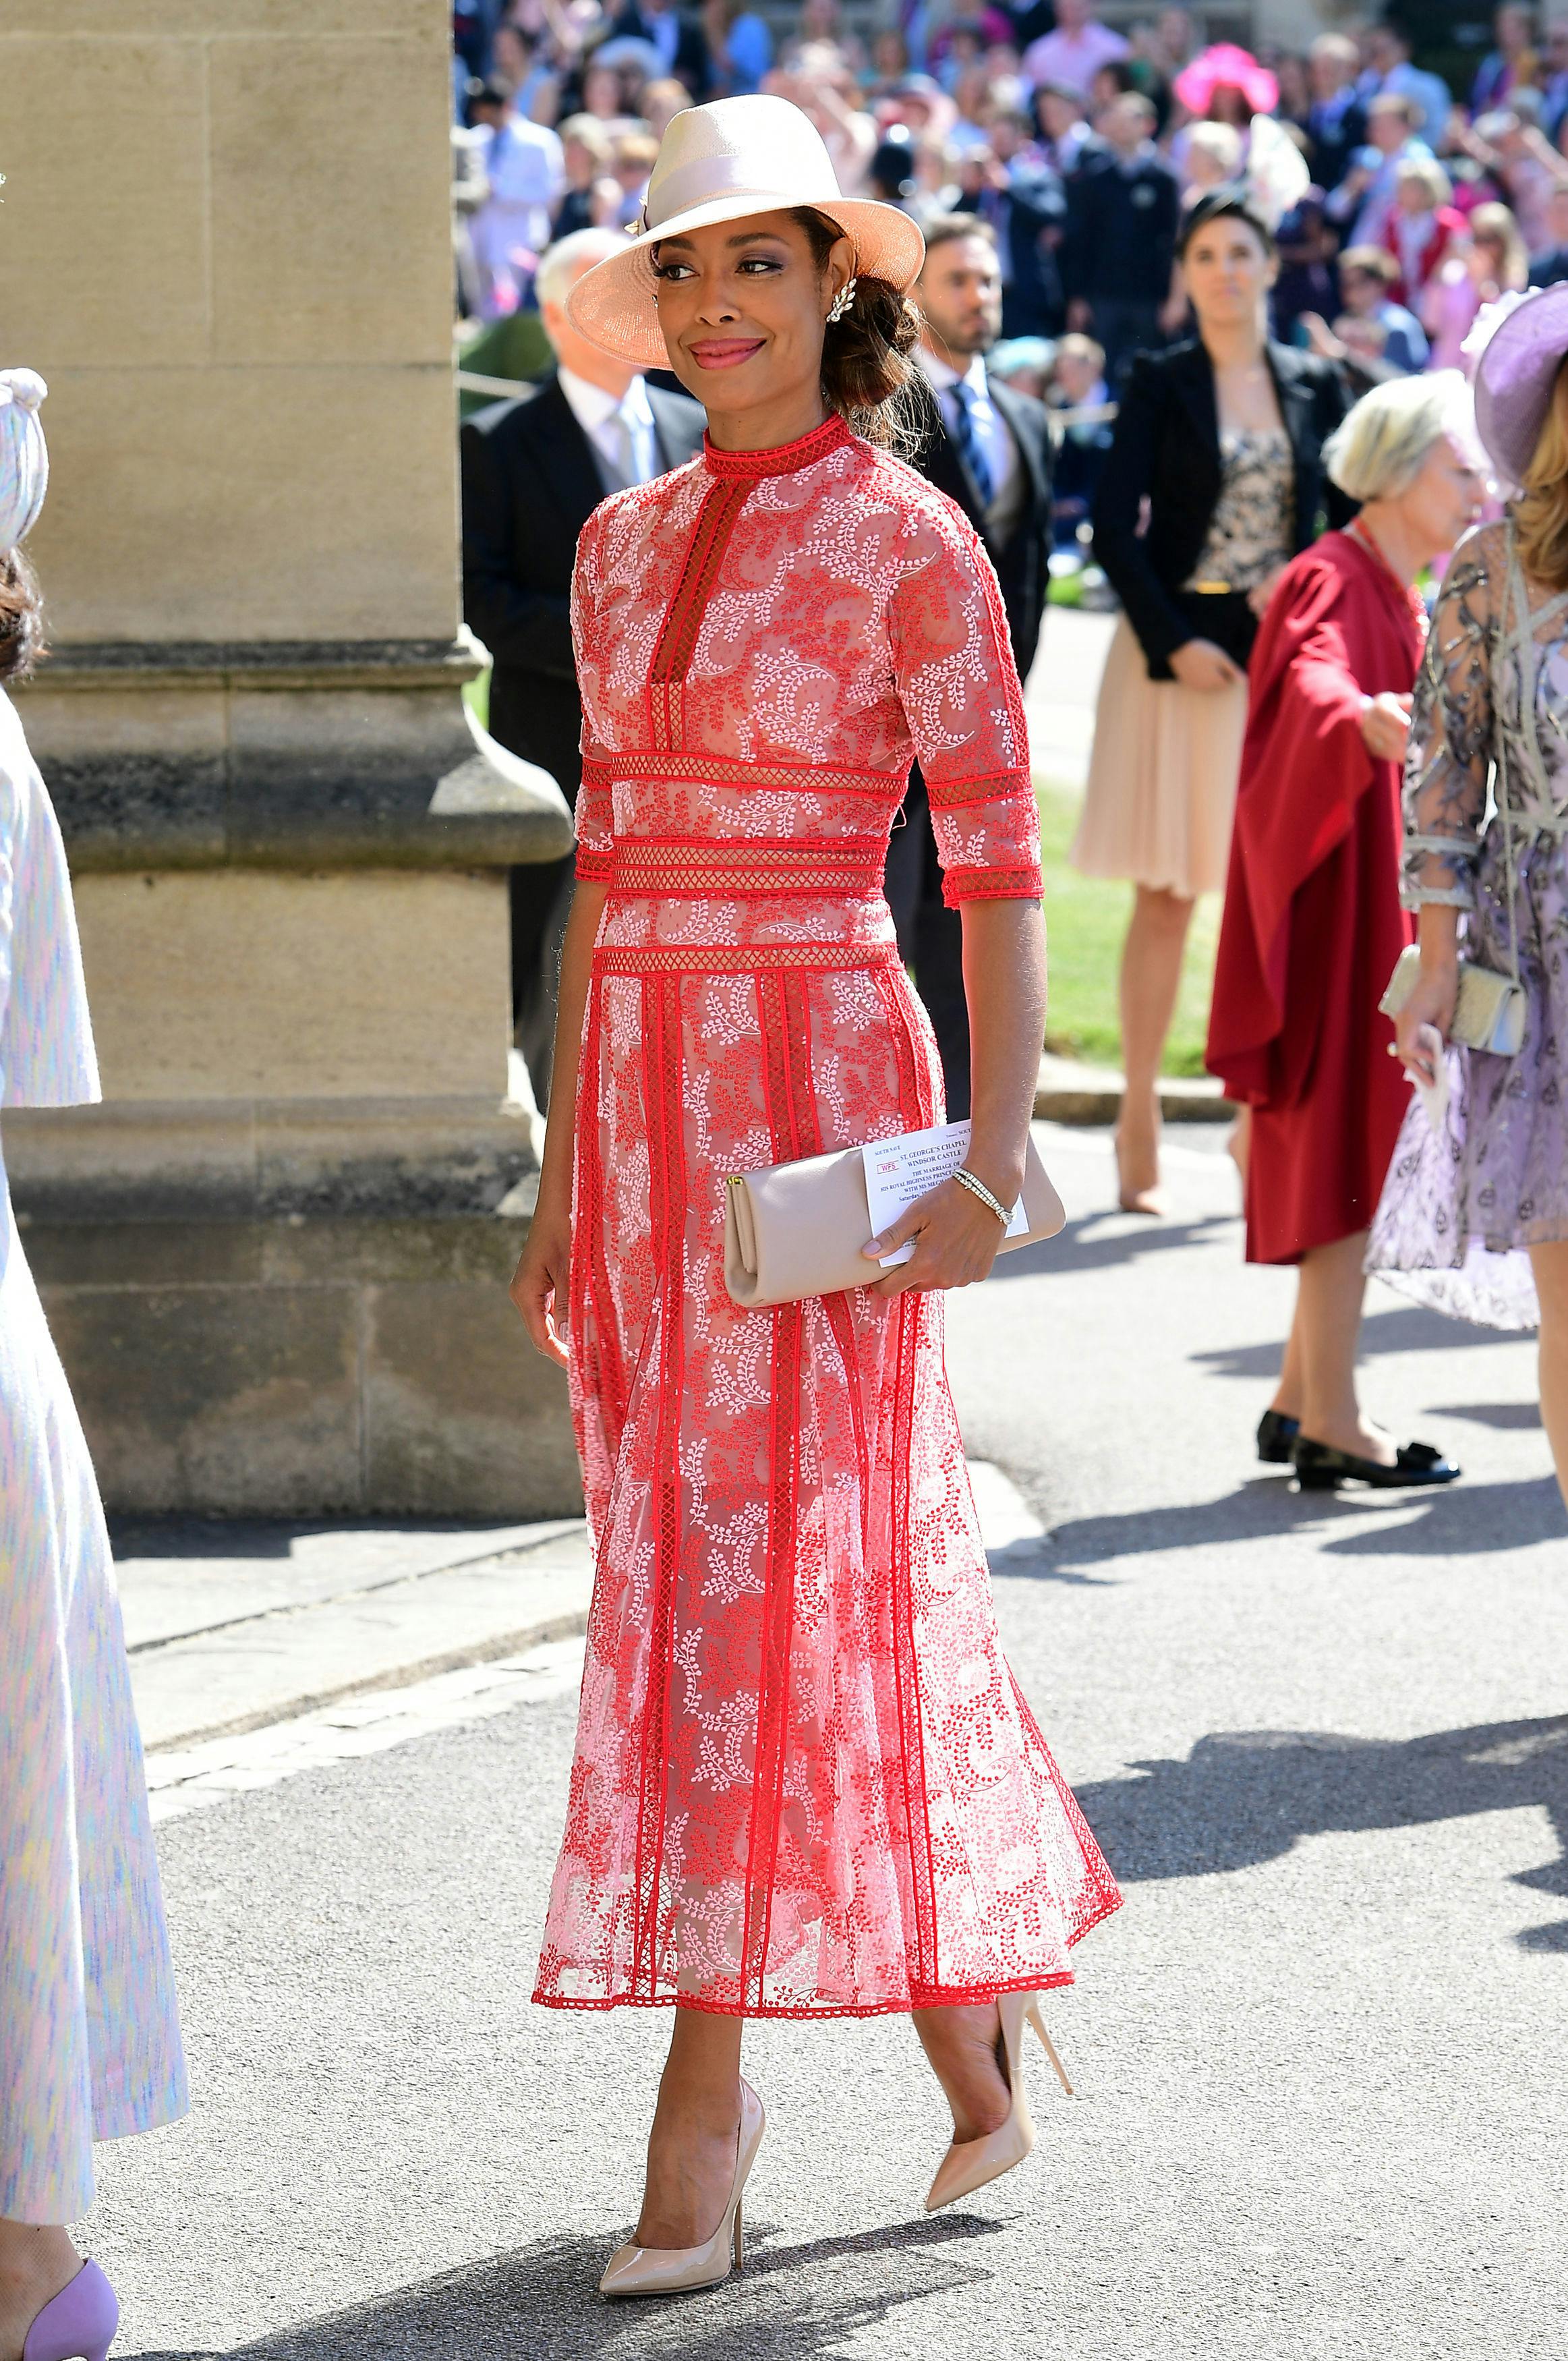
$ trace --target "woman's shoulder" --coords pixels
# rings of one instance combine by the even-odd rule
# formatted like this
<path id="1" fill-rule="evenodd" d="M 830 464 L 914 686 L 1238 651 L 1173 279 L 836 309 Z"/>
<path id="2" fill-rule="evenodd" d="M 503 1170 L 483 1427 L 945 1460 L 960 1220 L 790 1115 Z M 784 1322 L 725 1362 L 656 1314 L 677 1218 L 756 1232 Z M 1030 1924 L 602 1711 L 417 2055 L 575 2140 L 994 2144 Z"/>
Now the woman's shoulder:
<path id="1" fill-rule="evenodd" d="M 1485 622 L 1500 607 L 1508 563 L 1509 525 L 1506 519 L 1487 521 L 1470 529 L 1454 546 L 1443 579 L 1439 600 L 1447 607 L 1463 602 L 1477 622 Z"/>
<path id="2" fill-rule="evenodd" d="M 960 506 L 906 461 L 892 452 L 857 440 L 857 456 L 861 462 L 856 488 L 870 507 L 890 516 L 897 527 L 902 544 L 919 563 L 946 554 L 968 564 L 984 548 L 980 536 Z"/>

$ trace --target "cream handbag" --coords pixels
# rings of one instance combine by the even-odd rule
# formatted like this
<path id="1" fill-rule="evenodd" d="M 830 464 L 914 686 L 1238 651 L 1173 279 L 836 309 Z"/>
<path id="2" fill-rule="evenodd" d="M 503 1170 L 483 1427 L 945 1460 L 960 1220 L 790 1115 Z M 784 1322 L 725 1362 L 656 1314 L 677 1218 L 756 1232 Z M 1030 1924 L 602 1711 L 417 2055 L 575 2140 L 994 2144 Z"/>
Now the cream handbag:
<path id="1" fill-rule="evenodd" d="M 1522 986 L 1515 978 L 1461 959 L 1456 1004 L 1449 1038 L 1463 1046 L 1507 1057 L 1516 1056 L 1522 1045 L 1526 1000 Z M 1409 944 L 1400 954 L 1387 987 L 1378 1005 L 1381 1013 L 1396 1018 L 1407 1003 L 1420 972 L 1420 960 L 1418 946 Z"/>
<path id="2" fill-rule="evenodd" d="M 863 1254 L 871 1225 L 862 1149 L 856 1145 L 729 1179 L 726 1191 L 725 1279 L 731 1299 L 745 1309 L 759 1309 L 867 1286 L 886 1274 Z M 1066 1224 L 1065 1211 L 1030 1137 L 1021 1193 L 1027 1229 L 1003 1240 L 999 1251 L 1004 1252 L 1056 1235 Z"/>

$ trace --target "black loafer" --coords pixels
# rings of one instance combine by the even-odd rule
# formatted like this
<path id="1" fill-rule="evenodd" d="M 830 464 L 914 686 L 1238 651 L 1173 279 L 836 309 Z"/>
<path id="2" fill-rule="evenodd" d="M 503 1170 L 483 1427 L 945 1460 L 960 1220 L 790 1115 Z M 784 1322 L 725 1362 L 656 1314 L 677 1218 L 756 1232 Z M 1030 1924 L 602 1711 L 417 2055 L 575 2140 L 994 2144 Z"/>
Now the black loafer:
<path id="1" fill-rule="evenodd" d="M 1291 1465 L 1291 1447 L 1299 1431 L 1299 1421 L 1270 1409 L 1264 1412 L 1256 1432 L 1257 1456 L 1260 1462 L 1277 1465 Z"/>
<path id="2" fill-rule="evenodd" d="M 1354 1479 L 1373 1488 L 1390 1488 L 1440 1486 L 1453 1482 L 1461 1474 L 1460 1466 L 1444 1459 L 1432 1445 L 1415 1442 L 1398 1447 L 1395 1465 L 1388 1466 L 1326 1445 L 1298 1434 L 1290 1452 L 1300 1490 L 1329 1490 Z"/>

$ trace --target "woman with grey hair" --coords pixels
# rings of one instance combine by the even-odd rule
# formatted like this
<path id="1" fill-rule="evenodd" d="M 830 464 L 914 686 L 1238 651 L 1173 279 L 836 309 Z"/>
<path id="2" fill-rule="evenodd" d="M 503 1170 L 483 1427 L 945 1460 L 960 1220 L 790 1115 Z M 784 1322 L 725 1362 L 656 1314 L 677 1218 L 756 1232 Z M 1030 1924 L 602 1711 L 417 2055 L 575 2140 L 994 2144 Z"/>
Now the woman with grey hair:
<path id="1" fill-rule="evenodd" d="M 1446 1483 L 1460 1472 L 1428 1444 L 1397 1444 L 1360 1411 L 1354 1377 L 1366 1236 L 1405 1112 L 1406 1088 L 1387 1053 L 1395 1036 L 1376 1005 L 1411 930 L 1399 901 L 1399 778 L 1426 618 L 1412 585 L 1429 563 L 1456 541 L 1476 514 L 1482 483 L 1468 444 L 1464 381 L 1450 374 L 1384 383 L 1359 401 L 1324 446 L 1331 479 L 1362 508 L 1346 530 L 1328 533 L 1284 572 L 1257 642 L 1211 1022 L 1207 1063 L 1252 1115 L 1245 1170 L 1248 1260 L 1299 1266 L 1297 1308 L 1279 1382 L 1257 1433 L 1259 1457 L 1294 1466 L 1302 1488 L 1331 1488 L 1350 1477 L 1378 1487 Z"/>

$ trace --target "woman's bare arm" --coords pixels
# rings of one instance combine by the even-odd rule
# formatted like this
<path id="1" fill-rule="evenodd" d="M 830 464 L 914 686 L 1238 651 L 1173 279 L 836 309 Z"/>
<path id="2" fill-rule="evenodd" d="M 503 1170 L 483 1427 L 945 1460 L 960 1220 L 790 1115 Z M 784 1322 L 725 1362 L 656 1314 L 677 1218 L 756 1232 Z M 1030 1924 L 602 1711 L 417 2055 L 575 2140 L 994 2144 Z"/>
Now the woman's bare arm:
<path id="1" fill-rule="evenodd" d="M 545 1356 L 565 1367 L 575 1120 L 584 1024 L 593 951 L 608 890 L 602 884 L 577 883 L 563 943 L 551 1099 L 538 1199 L 528 1238 L 510 1290 L 535 1347 Z"/>
<path id="2" fill-rule="evenodd" d="M 966 902 L 962 908 L 964 980 L 971 1022 L 971 1140 L 966 1166 L 1003 1204 L 1012 1207 L 1019 1195 L 1044 1037 L 1047 994 L 1045 921 L 1038 902 L 1014 898 Z M 1003 1227 L 989 1207 L 951 1180 L 919 1201 L 866 1250 L 881 1256 L 912 1236 L 917 1240 L 914 1257 L 875 1283 L 874 1291 L 890 1297 L 912 1290 L 963 1286 L 986 1278 L 1002 1240 Z"/>

